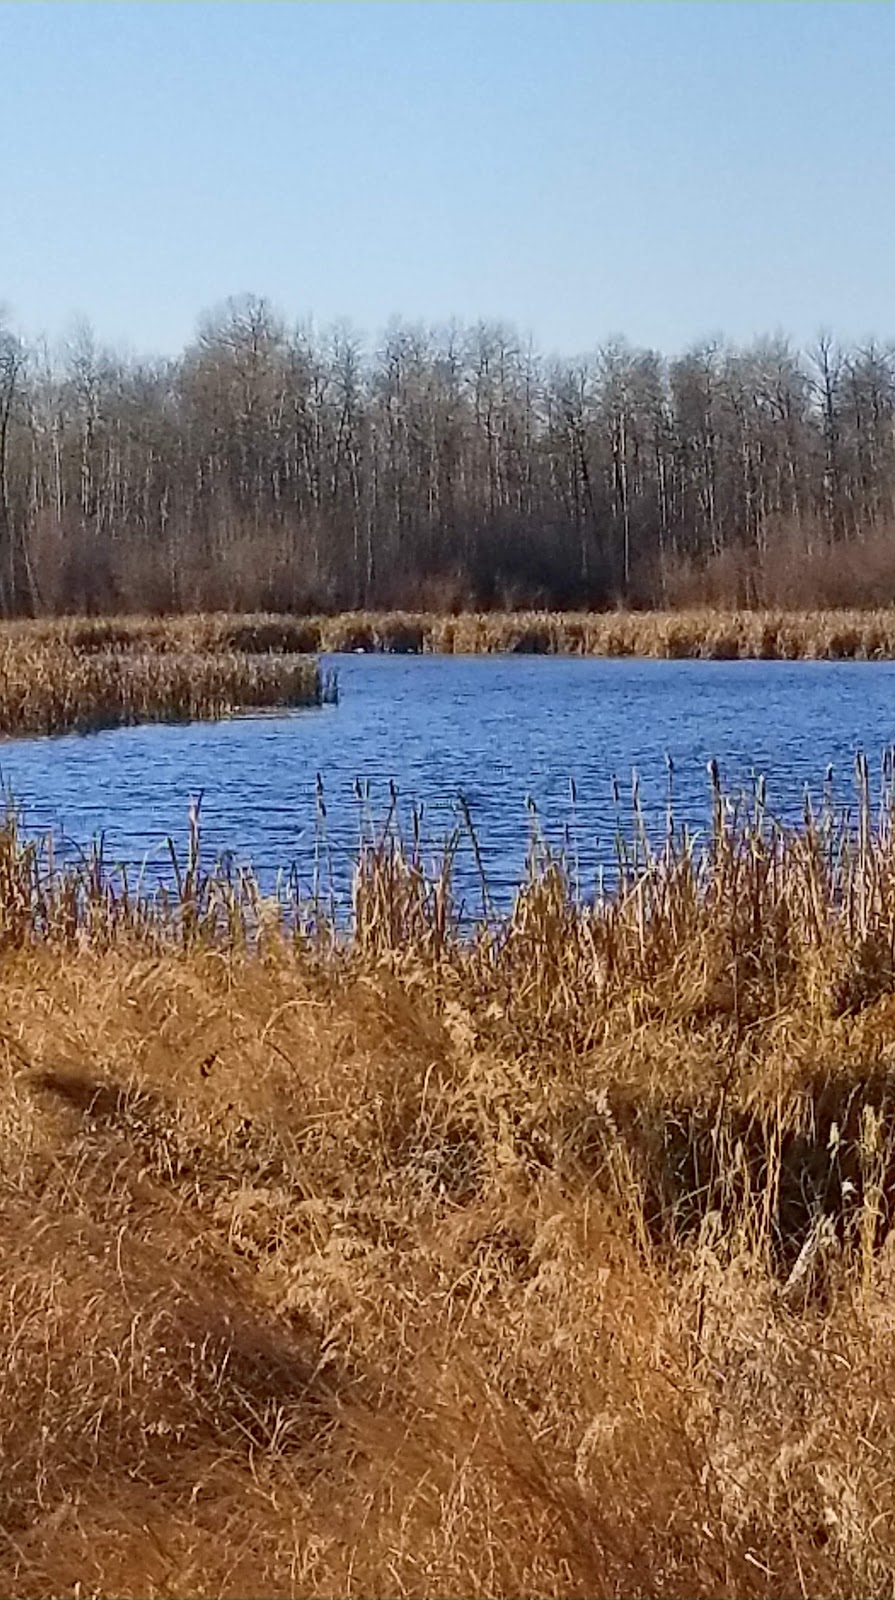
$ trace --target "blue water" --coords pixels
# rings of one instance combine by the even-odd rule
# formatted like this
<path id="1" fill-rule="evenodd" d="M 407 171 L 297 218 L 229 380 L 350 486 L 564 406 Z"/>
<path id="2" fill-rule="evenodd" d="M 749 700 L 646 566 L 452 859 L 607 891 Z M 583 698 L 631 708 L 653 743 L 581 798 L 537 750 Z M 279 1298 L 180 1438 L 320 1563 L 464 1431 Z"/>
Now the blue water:
<path id="1" fill-rule="evenodd" d="M 325 868 L 344 886 L 362 823 L 355 780 L 369 782 L 371 812 L 380 818 L 389 806 L 389 779 L 394 781 L 405 816 L 412 800 L 423 805 L 423 837 L 437 844 L 457 822 L 457 797 L 462 792 L 475 822 L 493 893 L 504 899 L 523 872 L 532 796 L 547 836 L 558 842 L 568 831 L 585 891 L 593 885 L 600 865 L 611 864 L 616 815 L 611 778 L 620 780 L 623 816 L 630 816 L 630 773 L 638 770 L 644 807 L 661 837 L 667 789 L 666 755 L 673 758 L 676 815 L 694 826 L 709 815 L 706 762 L 715 756 L 728 789 L 746 785 L 756 771 L 766 774 L 769 809 L 793 821 L 801 814 L 805 784 L 819 797 L 828 763 L 833 765 L 837 798 L 846 803 L 851 796 L 854 753 L 862 748 L 878 771 L 882 751 L 895 742 L 895 663 L 633 661 L 530 657 L 416 657 L 367 655 L 331 658 L 340 675 L 341 701 L 336 707 L 181 726 L 158 726 L 0 743 L 0 774 L 32 833 L 53 832 L 62 851 L 70 854 L 103 832 L 107 859 L 156 876 L 170 868 L 166 837 L 184 850 L 190 798 L 202 792 L 203 843 L 208 863 L 224 850 L 272 883 L 277 870 L 296 866 L 299 882 L 309 888 L 314 871 L 316 774 L 322 774 L 326 812 Z M 472 900 L 476 878 L 468 849 L 459 864 Z"/>

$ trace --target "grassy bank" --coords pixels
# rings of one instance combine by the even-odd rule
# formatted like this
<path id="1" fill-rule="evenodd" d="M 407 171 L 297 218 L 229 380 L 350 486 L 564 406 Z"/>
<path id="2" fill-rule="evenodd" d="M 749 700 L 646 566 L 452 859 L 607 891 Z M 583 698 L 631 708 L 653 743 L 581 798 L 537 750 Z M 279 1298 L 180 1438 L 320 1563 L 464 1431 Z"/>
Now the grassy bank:
<path id="1" fill-rule="evenodd" d="M 173 635 L 150 624 L 132 627 L 116 637 L 109 628 L 45 627 L 36 624 L 7 626 L 0 634 L 0 734 L 40 734 L 91 730 L 135 723 L 220 718 L 241 710 L 317 705 L 336 691 L 322 676 L 315 660 L 295 655 L 252 653 L 221 642 L 213 648 L 184 632 Z"/>
<path id="2" fill-rule="evenodd" d="M 692 611 L 628 613 L 484 615 L 441 619 L 432 623 L 428 648 L 464 653 L 499 651 L 590 656 L 719 659 L 887 659 L 895 657 L 895 609 L 872 612 L 729 612 L 700 610 Z"/>
<path id="3" fill-rule="evenodd" d="M 507 652 L 668 658 L 745 659 L 895 659 L 895 609 L 803 612 L 702 610 L 630 613 L 466 613 L 454 617 L 421 612 L 345 613 L 330 617 L 216 614 L 163 619 L 77 619 L 8 625 L 7 632 L 26 639 L 62 642 L 81 653 L 128 650 L 142 644 L 158 652 L 312 653 L 350 651 L 419 652 L 470 654 Z"/>
<path id="4" fill-rule="evenodd" d="M 83 658 L 93 655 L 116 658 L 143 650 L 155 656 L 272 656 L 363 651 L 375 652 L 469 654 L 498 653 L 564 654 L 615 657 L 722 659 L 895 659 L 895 608 L 877 610 L 793 611 L 727 611 L 706 609 L 663 612 L 548 613 L 465 613 L 453 617 L 422 612 L 344 613 L 335 616 L 233 615 L 222 613 L 164 618 L 75 618 L 4 624 L 2 639 L 24 651 L 49 647 L 64 648 Z"/>
<path id="5" fill-rule="evenodd" d="M 715 841 L 701 854 L 686 838 L 652 856 L 644 845 L 612 898 L 591 911 L 575 903 L 559 863 L 543 862 L 509 917 L 462 939 L 453 927 L 449 862 L 432 880 L 410 850 L 371 845 L 358 864 L 352 937 L 291 929 L 247 884 L 215 881 L 194 851 L 174 901 L 136 904 L 96 862 L 61 878 L 8 828 L 0 841 L 0 1460 L 0 1593 L 31 1595 L 889 1595 L 895 1583 L 895 1343 L 892 1338 L 895 1062 L 895 841 L 871 818 L 864 775 L 853 829 L 825 817 L 784 835 L 756 807 L 729 817 L 717 795 Z"/>
<path id="6" fill-rule="evenodd" d="M 359 649 L 414 650 L 461 654 L 501 653 L 567 654 L 584 656 L 723 659 L 887 659 L 895 657 L 895 609 L 872 612 L 726 612 L 703 610 L 694 611 L 627 613 L 489 613 L 442 617 L 421 614 L 347 615 L 303 624 L 320 630 L 312 635 L 321 650 Z"/>

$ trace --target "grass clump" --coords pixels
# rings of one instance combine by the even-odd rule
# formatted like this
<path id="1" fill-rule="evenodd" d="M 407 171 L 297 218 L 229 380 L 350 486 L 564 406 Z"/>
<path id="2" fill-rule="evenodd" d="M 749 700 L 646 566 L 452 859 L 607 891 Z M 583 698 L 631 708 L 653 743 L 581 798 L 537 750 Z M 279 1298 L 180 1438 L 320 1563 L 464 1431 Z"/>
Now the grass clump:
<path id="1" fill-rule="evenodd" d="M 895 1189 L 895 849 L 889 804 L 874 817 L 863 765 L 854 825 L 825 812 L 792 832 L 714 792 L 714 828 L 704 844 L 673 830 L 654 851 L 644 831 L 620 852 L 617 885 L 593 906 L 577 900 L 563 862 L 539 850 L 511 913 L 461 927 L 452 885 L 459 835 L 428 871 L 417 840 L 375 835 L 358 857 L 351 925 L 340 932 L 300 907 L 266 904 L 253 884 L 204 870 L 197 821 L 175 894 L 135 897 L 98 856 L 63 873 L 9 823 L 0 844 L 0 1591 L 113 1595 L 889 1595 L 895 1582 L 895 1374 L 891 1310 Z"/>
<path id="2" fill-rule="evenodd" d="M 160 644 L 152 630 L 114 635 L 105 623 L 95 631 L 57 635 L 25 629 L 8 629 L 0 638 L 0 734 L 47 734 L 74 731 L 84 732 L 134 723 L 219 718 L 238 711 L 316 705 L 336 695 L 334 680 L 322 674 L 315 660 L 292 654 L 254 653 L 228 648 L 171 648 L 169 639 Z"/>

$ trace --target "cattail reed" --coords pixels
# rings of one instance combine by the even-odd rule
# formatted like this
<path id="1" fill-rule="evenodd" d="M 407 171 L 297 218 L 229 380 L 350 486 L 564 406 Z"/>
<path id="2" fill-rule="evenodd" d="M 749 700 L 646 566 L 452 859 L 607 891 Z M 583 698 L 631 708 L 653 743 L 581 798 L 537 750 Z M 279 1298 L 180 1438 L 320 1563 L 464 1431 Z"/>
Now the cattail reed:
<path id="1" fill-rule="evenodd" d="M 198 799 L 164 884 L 133 883 L 99 847 L 67 866 L 8 819 L 0 840 L 0 1593 L 97 1595 L 199 1594 L 577 1595 L 890 1596 L 895 1588 L 895 1359 L 892 1334 L 892 1251 L 895 1244 L 895 840 L 890 762 L 882 794 L 861 762 L 850 816 L 825 799 L 792 829 L 774 821 L 762 790 L 730 797 L 713 766 L 705 797 L 715 823 L 696 839 L 675 823 L 672 774 L 660 837 L 650 838 L 636 786 L 617 785 L 619 870 L 597 898 L 582 897 L 571 854 L 551 850 L 534 807 L 529 869 L 512 905 L 499 911 L 487 888 L 487 853 L 467 809 L 439 851 L 395 790 L 378 825 L 358 782 L 358 856 L 350 902 L 334 908 L 324 777 L 316 786 L 317 864 L 309 903 L 205 859 Z M 475 886 L 471 922 L 458 887 L 460 857 Z"/>
<path id="2" fill-rule="evenodd" d="M 221 718 L 239 711 L 317 705 L 336 694 L 333 679 L 322 673 L 314 659 L 290 654 L 253 654 L 231 650 L 175 650 L 156 648 L 151 640 L 135 640 L 130 647 L 89 648 L 16 629 L 0 636 L 0 734 L 49 734 L 73 731 L 86 732 L 133 723 Z"/>
<path id="3" fill-rule="evenodd" d="M 46 620 L 3 624 L 5 638 L 66 644 L 79 653 L 143 650 L 174 653 L 301 654 L 355 652 L 472 654 L 497 653 L 716 660 L 755 659 L 885 660 L 895 658 L 895 609 L 782 612 L 703 609 L 662 612 L 473 612 L 450 616 L 424 612 L 354 612 L 330 616 L 246 615 L 212 614 L 151 619 L 136 617 Z"/>

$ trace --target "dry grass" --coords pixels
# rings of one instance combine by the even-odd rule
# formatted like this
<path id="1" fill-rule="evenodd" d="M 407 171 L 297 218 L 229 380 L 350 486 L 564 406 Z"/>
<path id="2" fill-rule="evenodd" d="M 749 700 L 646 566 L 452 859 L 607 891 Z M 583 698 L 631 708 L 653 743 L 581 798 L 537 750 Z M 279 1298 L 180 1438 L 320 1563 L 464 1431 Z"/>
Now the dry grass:
<path id="1" fill-rule="evenodd" d="M 9 623 L 5 629 L 11 637 L 65 645 L 81 654 L 148 649 L 161 653 L 217 654 L 222 653 L 272 654 L 313 654 L 321 648 L 320 624 L 314 619 L 263 614 L 245 615 L 215 613 L 162 617 L 121 616 L 117 617 L 76 617 Z"/>
<path id="2" fill-rule="evenodd" d="M 245 885 L 206 878 L 195 844 L 175 901 L 136 905 L 96 862 L 62 878 L 8 827 L 0 842 L 0 1589 L 8 1595 L 891 1595 L 895 1582 L 893 1259 L 889 1232 L 895 1188 L 895 848 L 888 821 L 872 823 L 863 768 L 858 822 L 849 831 L 826 815 L 784 835 L 756 809 L 730 816 L 716 794 L 715 837 L 704 855 L 683 837 L 653 855 L 642 837 L 611 899 L 591 910 L 574 903 L 560 862 L 542 861 L 509 917 L 462 938 L 452 920 L 449 870 L 427 879 L 413 850 L 374 843 L 359 862 L 351 936 L 302 935 Z"/>
<path id="3" fill-rule="evenodd" d="M 248 655 L 276 662 L 283 656 L 346 652 L 478 654 L 488 653 L 569 654 L 586 656 L 721 659 L 895 659 L 895 609 L 807 611 L 744 611 L 706 608 L 661 612 L 554 613 L 550 612 L 470 613 L 448 616 L 428 612 L 354 613 L 312 617 L 212 614 L 164 618 L 77 618 L 4 624 L 2 636 L 6 650 L 65 649 L 85 660 L 97 654 L 104 663 L 125 656 L 233 657 L 242 663 Z"/>
<path id="4" fill-rule="evenodd" d="M 895 659 L 895 609 L 814 612 L 701 610 L 633 613 L 489 613 L 442 616 L 429 613 L 352 613 L 320 618 L 205 618 L 201 623 L 204 638 L 258 638 L 262 648 L 413 653 L 480 654 L 484 653 L 569 654 L 586 656 L 723 659 Z"/>
<path id="5" fill-rule="evenodd" d="M 200 636 L 155 629 L 152 624 L 119 632 L 116 624 L 8 625 L 0 632 L 0 734 L 42 734 L 89 730 L 150 721 L 178 721 L 219 718 L 241 710 L 317 705 L 335 694 L 334 684 L 324 681 L 316 662 L 295 654 L 251 653 L 227 642 L 205 644 Z"/>
<path id="6" fill-rule="evenodd" d="M 620 657 L 727 659 L 888 659 L 895 656 L 895 610 L 810 612 L 713 611 L 707 610 L 633 613 L 537 613 L 464 615 L 454 618 L 401 618 L 399 627 L 404 637 L 415 629 L 423 635 L 424 648 L 455 653 L 505 652 Z M 388 639 L 389 620 L 381 618 L 370 624 L 375 638 Z M 330 648 L 324 628 L 321 647 Z"/>

